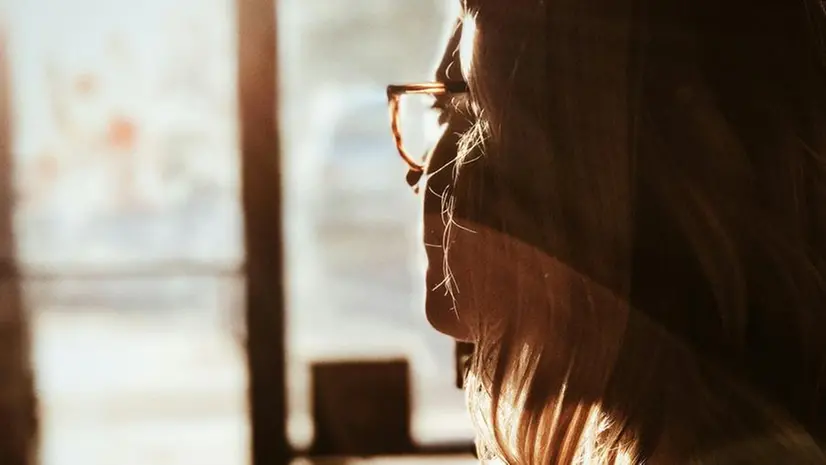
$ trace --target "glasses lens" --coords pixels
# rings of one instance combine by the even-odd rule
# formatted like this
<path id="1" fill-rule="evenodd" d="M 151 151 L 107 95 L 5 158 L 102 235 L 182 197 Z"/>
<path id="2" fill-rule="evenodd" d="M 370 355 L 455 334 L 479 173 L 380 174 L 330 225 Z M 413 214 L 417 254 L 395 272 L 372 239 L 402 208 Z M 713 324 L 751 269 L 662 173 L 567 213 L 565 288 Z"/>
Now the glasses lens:
<path id="1" fill-rule="evenodd" d="M 407 154 L 415 161 L 422 162 L 426 154 L 438 139 L 440 132 L 438 111 L 432 108 L 434 100 L 432 96 L 421 94 L 407 94 L 400 97 L 399 124 L 404 148 Z"/>

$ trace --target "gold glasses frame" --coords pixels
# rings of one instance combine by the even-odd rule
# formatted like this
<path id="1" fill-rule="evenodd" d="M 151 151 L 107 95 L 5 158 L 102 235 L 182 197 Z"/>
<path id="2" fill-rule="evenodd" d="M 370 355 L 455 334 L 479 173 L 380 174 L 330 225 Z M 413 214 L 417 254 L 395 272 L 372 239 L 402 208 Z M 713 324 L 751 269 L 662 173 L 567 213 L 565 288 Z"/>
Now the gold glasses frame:
<path id="1" fill-rule="evenodd" d="M 404 163 L 408 166 L 407 183 L 416 191 L 425 169 L 424 163 L 416 161 L 404 148 L 401 126 L 400 105 L 402 97 L 406 95 L 430 95 L 434 97 L 457 94 L 468 93 L 468 83 L 461 81 L 453 81 L 449 82 L 431 82 L 396 85 L 388 85 L 387 94 L 390 117 L 391 130 L 397 150 Z"/>

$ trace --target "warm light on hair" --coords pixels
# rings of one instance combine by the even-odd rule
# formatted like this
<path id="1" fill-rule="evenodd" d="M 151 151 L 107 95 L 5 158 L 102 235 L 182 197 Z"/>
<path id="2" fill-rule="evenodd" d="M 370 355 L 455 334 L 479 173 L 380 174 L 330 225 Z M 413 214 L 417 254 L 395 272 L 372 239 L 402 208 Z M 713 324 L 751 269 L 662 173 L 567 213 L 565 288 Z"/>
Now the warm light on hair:
<path id="1" fill-rule="evenodd" d="M 477 31 L 476 24 L 476 18 L 474 14 L 468 13 L 463 15 L 462 26 L 462 33 L 459 45 L 459 52 L 462 74 L 465 80 L 468 80 L 472 71 L 473 57 Z"/>

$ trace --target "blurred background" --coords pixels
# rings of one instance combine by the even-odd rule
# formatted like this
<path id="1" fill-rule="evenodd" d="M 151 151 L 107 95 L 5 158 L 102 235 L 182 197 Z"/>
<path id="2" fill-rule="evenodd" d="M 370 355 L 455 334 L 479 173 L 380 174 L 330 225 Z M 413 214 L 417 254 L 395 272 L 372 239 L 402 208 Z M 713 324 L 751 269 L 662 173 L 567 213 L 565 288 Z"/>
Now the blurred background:
<path id="1" fill-rule="evenodd" d="M 42 425 L 41 462 L 45 465 L 245 465 L 250 461 L 243 337 L 243 221 L 239 190 L 239 143 L 236 10 L 233 0 L 0 0 L 10 76 L 12 181 L 15 253 L 26 278 L 23 284 L 32 326 L 33 356 Z M 423 316 L 423 271 L 419 237 L 420 201 L 404 182 L 405 168 L 396 153 L 387 123 L 386 84 L 429 80 L 456 10 L 445 0 L 278 0 L 278 16 L 281 131 L 285 180 L 289 437 L 295 447 L 306 448 L 312 441 L 308 367 L 317 361 L 407 358 L 412 368 L 412 438 L 420 444 L 471 440 L 461 392 L 454 387 L 453 343 L 429 328 Z"/>

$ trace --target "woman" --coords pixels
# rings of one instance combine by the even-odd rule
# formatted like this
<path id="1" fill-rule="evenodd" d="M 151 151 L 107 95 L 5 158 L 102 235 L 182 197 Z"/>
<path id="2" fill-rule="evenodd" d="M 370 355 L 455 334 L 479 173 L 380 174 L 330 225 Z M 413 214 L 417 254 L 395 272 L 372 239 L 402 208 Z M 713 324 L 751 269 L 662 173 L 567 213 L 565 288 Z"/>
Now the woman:
<path id="1" fill-rule="evenodd" d="M 826 242 L 826 94 L 821 5 L 815 0 L 468 0 L 437 76 L 440 82 L 466 81 L 469 92 L 438 97 L 447 129 L 426 163 L 424 239 L 428 257 L 427 317 L 436 329 L 476 346 L 466 385 L 483 455 L 512 464 L 625 463 L 672 464 L 826 464 Z"/>

